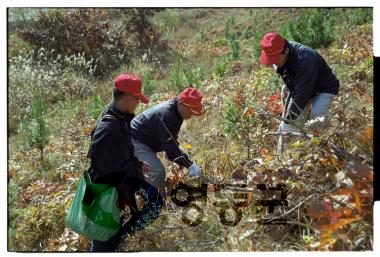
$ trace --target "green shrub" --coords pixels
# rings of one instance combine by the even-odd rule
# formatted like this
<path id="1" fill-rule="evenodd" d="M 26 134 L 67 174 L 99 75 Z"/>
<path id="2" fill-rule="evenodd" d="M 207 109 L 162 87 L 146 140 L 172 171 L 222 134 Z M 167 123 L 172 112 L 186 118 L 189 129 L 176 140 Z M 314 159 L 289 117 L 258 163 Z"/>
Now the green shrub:
<path id="1" fill-rule="evenodd" d="M 206 36 L 205 31 L 201 28 L 199 32 L 196 36 L 195 38 L 197 43 L 201 43 L 205 41 Z"/>
<path id="2" fill-rule="evenodd" d="M 194 68 L 193 68 L 188 65 L 182 63 L 179 56 L 177 56 L 171 73 L 169 77 L 169 83 L 170 87 L 175 89 L 179 93 L 187 87 L 192 86 L 197 87 L 201 87 L 201 81 L 205 78 L 208 71 L 207 67 L 205 65 L 201 64 Z"/>
<path id="3" fill-rule="evenodd" d="M 288 21 L 280 30 L 281 34 L 289 40 L 298 42 L 307 46 L 314 48 L 327 47 L 333 40 L 333 29 L 330 23 L 328 22 L 329 10 L 325 8 L 319 8 L 317 9 L 308 9 L 301 13 L 299 17 L 294 21 Z"/>
<path id="4" fill-rule="evenodd" d="M 152 17 L 152 21 L 154 26 L 155 26 L 161 31 L 169 32 L 173 32 L 177 30 L 180 26 L 181 24 L 181 19 L 178 10 L 172 9 L 165 9 L 164 11 Z"/>
<path id="5" fill-rule="evenodd" d="M 146 95 L 150 96 L 154 93 L 155 89 L 156 83 L 154 79 L 152 74 L 149 72 L 145 72 L 142 79 L 143 83 L 143 91 Z"/>
<path id="6" fill-rule="evenodd" d="M 216 47 L 226 46 L 228 43 L 225 37 L 223 36 L 218 36 L 213 42 L 213 46 Z"/>
<path id="7" fill-rule="evenodd" d="M 188 66 L 184 66 L 183 69 L 185 79 L 187 86 L 190 86 L 201 87 L 201 81 L 205 78 L 206 74 L 206 67 L 203 65 L 201 64 L 196 67 L 197 68 L 192 68 Z"/>
<path id="8" fill-rule="evenodd" d="M 226 99 L 225 104 L 225 111 L 223 116 L 223 120 L 224 130 L 227 134 L 238 141 L 242 142 L 247 151 L 247 159 L 250 159 L 250 154 L 253 140 L 252 136 L 254 133 L 254 128 L 258 126 L 258 121 L 254 113 L 254 104 L 251 98 L 249 98 L 250 92 L 245 92 L 246 90 L 241 86 L 243 85 L 238 85 L 238 89 L 237 87 L 235 93 L 231 98 Z"/>
<path id="9" fill-rule="evenodd" d="M 335 8 L 330 10 L 328 18 L 329 22 L 331 26 L 348 28 L 374 22 L 373 21 L 373 8 Z"/>
<path id="10" fill-rule="evenodd" d="M 215 70 L 215 75 L 218 77 L 223 77 L 227 72 L 229 68 L 230 64 L 228 58 L 224 57 L 218 57 L 217 59 L 216 57 Z"/>
<path id="11" fill-rule="evenodd" d="M 176 56 L 176 60 L 174 64 L 173 65 L 172 72 L 170 73 L 169 80 L 169 85 L 172 89 L 173 88 L 177 89 L 177 92 L 180 92 L 182 88 L 184 88 L 182 76 L 182 68 L 180 58 L 179 56 Z"/>
<path id="12" fill-rule="evenodd" d="M 233 26 L 235 25 L 235 16 L 229 16 L 226 21 L 225 24 L 224 35 L 226 39 L 228 39 L 235 33 L 230 31 L 233 30 Z"/>
<path id="13" fill-rule="evenodd" d="M 49 142 L 49 130 L 46 124 L 44 117 L 45 103 L 42 95 L 38 95 L 32 104 L 30 111 L 31 121 L 26 127 L 28 143 L 29 146 L 40 150 L 40 161 L 43 162 L 43 151 Z"/>
<path id="14" fill-rule="evenodd" d="M 102 111 L 103 111 L 105 104 L 100 97 L 99 94 L 95 94 L 97 95 L 93 95 L 91 101 L 89 112 L 90 115 L 94 118 L 98 118 Z"/>
<path id="15" fill-rule="evenodd" d="M 240 42 L 236 35 L 232 36 L 231 36 L 229 40 L 229 45 L 231 52 L 231 59 L 234 60 L 238 60 L 240 57 Z"/>
<path id="16" fill-rule="evenodd" d="M 353 13 L 349 14 L 349 21 L 352 26 L 357 26 L 373 22 L 373 8 L 354 8 L 350 11 Z"/>

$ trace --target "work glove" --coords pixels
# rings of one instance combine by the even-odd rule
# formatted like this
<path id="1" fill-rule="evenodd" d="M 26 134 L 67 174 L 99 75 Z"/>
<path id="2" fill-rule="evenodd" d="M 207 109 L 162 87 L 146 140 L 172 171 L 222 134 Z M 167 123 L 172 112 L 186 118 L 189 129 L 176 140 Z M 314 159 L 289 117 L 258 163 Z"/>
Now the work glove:
<path id="1" fill-rule="evenodd" d="M 192 176 L 198 177 L 202 175 L 201 170 L 199 166 L 197 164 L 193 163 L 188 169 L 189 178 L 190 177 L 194 177 Z"/>
<path id="2" fill-rule="evenodd" d="M 308 121 L 305 125 L 308 128 L 312 130 L 319 130 L 327 128 L 330 124 L 329 123 L 329 119 L 325 116 L 321 116 L 317 117 Z"/>

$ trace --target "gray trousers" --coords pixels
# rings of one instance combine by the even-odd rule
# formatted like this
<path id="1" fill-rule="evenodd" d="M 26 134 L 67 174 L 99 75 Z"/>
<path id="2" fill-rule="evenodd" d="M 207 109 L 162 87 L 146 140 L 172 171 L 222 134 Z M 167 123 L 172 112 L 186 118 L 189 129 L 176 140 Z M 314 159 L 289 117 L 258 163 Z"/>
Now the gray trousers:
<path id="1" fill-rule="evenodd" d="M 151 178 L 151 183 L 160 193 L 165 202 L 166 192 L 165 184 L 166 178 L 166 173 L 165 168 L 161 161 L 156 154 L 151 148 L 146 145 L 135 139 L 131 139 L 134 145 L 135 150 L 135 154 L 139 160 L 148 163 L 151 167 L 150 171 L 145 173 Z"/>
<path id="2" fill-rule="evenodd" d="M 319 93 L 315 98 L 310 99 L 307 105 L 300 113 L 298 117 L 293 123 L 301 128 L 303 128 L 305 124 L 308 119 L 312 119 L 323 116 L 326 117 L 326 122 L 325 126 L 328 126 L 329 109 L 332 101 L 335 95 L 328 93 Z M 293 104 L 293 99 L 291 98 L 287 106 L 284 106 L 287 98 L 289 97 L 289 91 L 284 84 L 281 91 L 281 99 L 283 107 L 283 113 L 282 117 L 283 119 L 290 110 L 290 106 Z M 285 149 L 285 139 L 284 135 L 280 135 L 279 138 L 277 151 L 277 155 L 280 155 Z M 279 132 L 282 132 L 285 124 L 283 120 L 279 126 Z"/>

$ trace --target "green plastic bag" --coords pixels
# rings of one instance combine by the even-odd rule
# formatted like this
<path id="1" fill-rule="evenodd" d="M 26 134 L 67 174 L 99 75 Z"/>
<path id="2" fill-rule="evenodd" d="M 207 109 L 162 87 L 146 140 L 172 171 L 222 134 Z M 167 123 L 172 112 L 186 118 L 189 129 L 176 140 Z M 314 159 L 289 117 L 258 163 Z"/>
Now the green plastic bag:
<path id="1" fill-rule="evenodd" d="M 118 197 L 117 189 L 116 188 L 106 184 L 96 184 L 92 183 L 88 172 L 84 172 L 81 179 L 71 206 L 66 217 L 66 223 L 71 229 L 81 235 L 93 240 L 106 241 L 114 235 L 116 234 L 120 227 L 120 210 L 117 205 Z M 85 196 L 90 195 L 91 202 L 85 201 Z"/>

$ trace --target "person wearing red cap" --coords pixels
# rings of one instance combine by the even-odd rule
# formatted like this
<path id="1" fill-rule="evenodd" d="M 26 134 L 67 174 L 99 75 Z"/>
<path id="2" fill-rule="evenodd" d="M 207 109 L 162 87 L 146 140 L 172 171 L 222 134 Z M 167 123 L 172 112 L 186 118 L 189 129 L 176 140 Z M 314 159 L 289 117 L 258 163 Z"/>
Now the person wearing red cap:
<path id="1" fill-rule="evenodd" d="M 104 110 L 97 120 L 95 128 L 91 134 L 91 143 L 88 156 L 91 160 L 91 166 L 89 170 L 89 174 L 93 183 L 108 184 L 117 188 L 118 194 L 118 205 L 121 210 L 128 206 L 133 217 L 127 223 L 123 225 L 115 235 L 106 241 L 93 240 L 91 247 L 91 251 L 116 251 L 121 241 L 121 237 L 126 234 L 132 234 L 136 231 L 142 229 L 153 220 L 159 217 L 159 213 L 163 202 L 159 195 L 157 190 L 144 180 L 150 181 L 143 174 L 149 170 L 149 165 L 141 161 L 135 156 L 134 147 L 132 141 L 130 124 L 135 115 L 133 114 L 140 101 L 146 104 L 150 100 L 142 94 L 142 82 L 139 77 L 131 74 L 122 74 L 115 79 L 113 89 L 113 99 Z M 155 201 L 149 200 L 142 210 L 137 206 L 135 198 L 136 192 L 149 192 L 154 196 L 149 199 L 158 199 Z M 126 223 L 121 219 L 121 224 Z"/>
<path id="2" fill-rule="evenodd" d="M 201 176 L 201 171 L 198 165 L 192 162 L 186 154 L 182 152 L 177 141 L 178 136 L 183 120 L 187 120 L 194 116 L 199 116 L 203 114 L 202 95 L 201 91 L 197 89 L 189 87 L 182 91 L 176 98 L 152 107 L 139 114 L 133 119 L 131 124 L 133 141 L 137 157 L 142 160 L 150 164 L 151 169 L 147 173 L 152 180 L 152 185 L 158 189 L 164 200 L 166 196 L 165 182 L 166 176 L 165 168 L 161 161 L 157 156 L 157 152 L 165 152 L 168 159 L 188 169 L 189 176 Z"/>
<path id="3" fill-rule="evenodd" d="M 285 84 L 282 86 L 281 94 L 284 112 L 282 117 L 286 120 L 280 123 L 279 132 L 296 132 L 298 131 L 292 124 L 302 128 L 305 124 L 311 129 L 321 129 L 328 126 L 329 108 L 334 97 L 338 94 L 340 85 L 339 81 L 325 61 L 315 50 L 296 42 L 286 40 L 280 35 L 274 32 L 270 32 L 262 37 L 260 44 L 262 50 L 260 60 L 262 64 L 268 66 L 272 65 L 275 70 L 282 78 Z M 284 148 L 283 138 L 280 136 L 278 151 L 279 155 L 283 152 Z"/>

